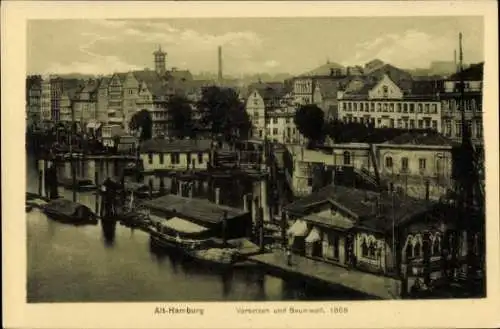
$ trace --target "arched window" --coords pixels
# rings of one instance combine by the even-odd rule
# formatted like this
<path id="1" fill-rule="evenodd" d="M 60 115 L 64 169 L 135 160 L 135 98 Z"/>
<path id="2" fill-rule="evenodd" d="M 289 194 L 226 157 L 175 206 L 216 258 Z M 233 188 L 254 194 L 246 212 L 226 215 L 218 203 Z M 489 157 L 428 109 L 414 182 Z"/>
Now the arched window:
<path id="1" fill-rule="evenodd" d="M 417 258 L 421 256 L 421 245 L 419 241 L 417 241 L 414 245 L 414 249 L 413 254 L 415 258 Z"/>
<path id="2" fill-rule="evenodd" d="M 432 256 L 436 256 L 440 255 L 441 251 L 441 239 L 438 235 L 433 241 L 431 253 Z"/>
<path id="3" fill-rule="evenodd" d="M 343 153 L 343 157 L 344 165 L 350 165 L 351 163 L 350 152 L 346 151 Z"/>
<path id="4" fill-rule="evenodd" d="M 373 240 L 370 244 L 369 249 L 369 257 L 372 258 L 376 258 L 376 244 Z"/>
<path id="5" fill-rule="evenodd" d="M 392 168 L 393 166 L 393 160 L 391 156 L 387 156 L 385 160 L 386 168 Z"/>
<path id="6" fill-rule="evenodd" d="M 362 246 L 361 244 L 362 252 L 362 256 L 364 257 L 368 257 L 369 252 L 368 250 L 368 246 L 366 240 L 367 239 L 363 239 Z"/>

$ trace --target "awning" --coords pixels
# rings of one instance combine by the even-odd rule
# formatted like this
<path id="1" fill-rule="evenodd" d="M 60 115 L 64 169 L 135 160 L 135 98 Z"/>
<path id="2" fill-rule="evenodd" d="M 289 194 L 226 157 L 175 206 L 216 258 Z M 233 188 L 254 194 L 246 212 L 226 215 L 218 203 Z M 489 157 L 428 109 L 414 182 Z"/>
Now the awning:
<path id="1" fill-rule="evenodd" d="M 296 236 L 306 236 L 308 230 L 307 225 L 307 223 L 301 220 L 297 220 L 287 231 L 288 236 L 289 235 Z"/>
<path id="2" fill-rule="evenodd" d="M 320 233 L 317 228 L 313 228 L 307 237 L 306 236 L 305 242 L 308 243 L 313 243 L 321 240 Z"/>
<path id="3" fill-rule="evenodd" d="M 207 228 L 196 224 L 191 222 L 187 220 L 182 219 L 178 217 L 174 217 L 162 223 L 162 227 L 163 226 L 178 232 L 187 233 L 200 233 L 208 230 Z"/>
<path id="4" fill-rule="evenodd" d="M 87 129 L 95 129 L 93 130 L 99 129 L 102 124 L 99 122 L 89 122 L 87 125 Z"/>

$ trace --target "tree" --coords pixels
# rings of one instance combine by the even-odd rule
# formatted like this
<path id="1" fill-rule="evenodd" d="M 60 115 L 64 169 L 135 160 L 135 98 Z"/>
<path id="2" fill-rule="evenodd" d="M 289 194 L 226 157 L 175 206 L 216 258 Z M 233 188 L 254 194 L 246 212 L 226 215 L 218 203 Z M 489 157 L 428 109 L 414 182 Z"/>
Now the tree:
<path id="1" fill-rule="evenodd" d="M 180 96 L 173 96 L 169 101 L 167 105 L 168 110 L 171 118 L 172 126 L 173 131 L 176 136 L 181 138 L 188 137 L 193 137 L 194 135 L 192 116 L 192 110 L 191 105 L 188 100 L 184 97 Z"/>
<path id="2" fill-rule="evenodd" d="M 232 139 L 236 136 L 242 137 L 246 137 L 251 126 L 249 118 L 245 110 L 244 104 L 238 99 L 238 95 L 233 89 L 227 88 L 221 88 L 213 86 L 203 90 L 202 97 L 197 106 L 202 118 L 201 123 L 211 131 L 213 137 L 222 135 L 227 139 Z"/>
<path id="3" fill-rule="evenodd" d="M 310 140 L 310 144 L 321 141 L 325 138 L 324 129 L 324 113 L 317 105 L 313 104 L 308 104 L 300 107 L 295 114 L 294 121 L 295 124 L 300 133 Z"/>
<path id="4" fill-rule="evenodd" d="M 129 123 L 129 128 L 134 131 L 139 130 L 140 134 L 139 140 L 142 141 L 148 140 L 152 138 L 152 118 L 150 112 L 144 109 L 140 111 L 133 114 Z"/>

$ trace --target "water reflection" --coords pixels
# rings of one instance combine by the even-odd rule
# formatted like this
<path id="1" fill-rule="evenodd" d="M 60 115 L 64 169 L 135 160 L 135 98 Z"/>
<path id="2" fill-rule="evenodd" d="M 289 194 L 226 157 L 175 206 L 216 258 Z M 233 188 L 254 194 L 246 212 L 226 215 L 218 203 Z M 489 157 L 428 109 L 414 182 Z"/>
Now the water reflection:
<path id="1" fill-rule="evenodd" d="M 111 247 L 113 246 L 115 241 L 116 227 L 116 221 L 112 220 L 101 220 L 102 235 L 104 239 L 105 246 L 107 247 Z"/>

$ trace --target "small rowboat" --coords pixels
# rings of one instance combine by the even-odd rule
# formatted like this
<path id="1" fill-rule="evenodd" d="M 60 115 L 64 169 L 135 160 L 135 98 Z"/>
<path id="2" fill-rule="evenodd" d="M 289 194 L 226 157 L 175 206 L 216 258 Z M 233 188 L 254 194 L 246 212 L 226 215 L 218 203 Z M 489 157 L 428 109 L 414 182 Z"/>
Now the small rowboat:
<path id="1" fill-rule="evenodd" d="M 68 223 L 76 225 L 97 224 L 97 216 L 87 206 L 65 199 L 61 198 L 59 199 L 53 200 L 43 206 L 42 211 L 50 218 L 64 223 Z"/>

